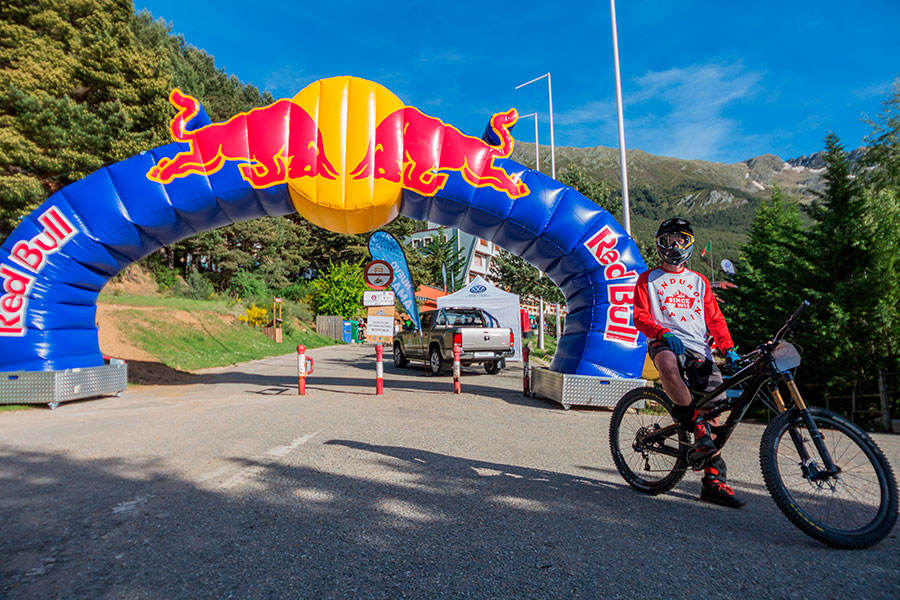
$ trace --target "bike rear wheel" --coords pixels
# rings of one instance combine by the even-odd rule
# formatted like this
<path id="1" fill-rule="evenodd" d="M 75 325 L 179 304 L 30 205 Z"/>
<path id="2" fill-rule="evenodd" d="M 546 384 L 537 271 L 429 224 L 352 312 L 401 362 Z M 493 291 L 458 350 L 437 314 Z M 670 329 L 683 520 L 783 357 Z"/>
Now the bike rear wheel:
<path id="1" fill-rule="evenodd" d="M 823 409 L 811 408 L 809 412 L 823 437 L 825 445 L 840 473 L 835 476 L 829 476 L 825 465 L 799 412 L 795 409 L 779 415 L 766 429 L 761 440 L 760 461 L 766 485 L 777 505 L 793 524 L 812 537 L 834 547 L 849 549 L 866 548 L 883 539 L 892 529 L 897 518 L 898 502 L 896 482 L 891 467 L 874 441 L 856 425 L 839 415 Z M 797 433 L 810 459 L 805 465 L 791 435 L 791 428 Z"/>
<path id="2" fill-rule="evenodd" d="M 633 488 L 650 495 L 665 493 L 675 487 L 684 476 L 687 465 L 684 450 L 689 447 L 688 434 L 680 427 L 671 427 L 675 422 L 671 415 L 673 403 L 663 392 L 654 388 L 637 388 L 625 394 L 617 404 L 612 415 L 609 434 L 610 448 L 615 465 L 621 475 Z M 666 427 L 670 428 L 670 434 L 665 436 L 650 435 Z"/>

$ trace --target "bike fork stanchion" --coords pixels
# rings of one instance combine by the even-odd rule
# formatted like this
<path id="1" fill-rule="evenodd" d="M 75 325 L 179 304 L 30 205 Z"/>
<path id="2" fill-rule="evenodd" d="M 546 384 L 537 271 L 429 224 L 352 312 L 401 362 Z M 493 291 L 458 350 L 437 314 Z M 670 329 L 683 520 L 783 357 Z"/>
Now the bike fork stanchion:
<path id="1" fill-rule="evenodd" d="M 376 344 L 376 395 L 383 395 L 383 352 L 384 348 L 382 344 Z"/>
<path id="2" fill-rule="evenodd" d="M 530 373 L 529 362 L 530 348 L 526 345 L 523 349 L 523 395 L 528 396 L 530 395 Z"/>
<path id="3" fill-rule="evenodd" d="M 455 344 L 453 348 L 453 390 L 455 394 L 461 393 L 460 377 L 461 371 L 460 359 L 461 351 L 461 345 Z"/>
<path id="4" fill-rule="evenodd" d="M 306 377 L 314 372 L 314 359 L 305 355 L 306 349 L 304 345 L 297 345 L 298 359 L 298 395 L 305 395 L 306 391 Z"/>

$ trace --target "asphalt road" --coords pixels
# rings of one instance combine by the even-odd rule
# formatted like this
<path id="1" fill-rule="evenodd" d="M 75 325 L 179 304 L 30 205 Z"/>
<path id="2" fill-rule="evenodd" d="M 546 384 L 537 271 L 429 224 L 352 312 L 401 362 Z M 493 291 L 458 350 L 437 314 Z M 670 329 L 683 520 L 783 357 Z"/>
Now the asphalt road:
<path id="1" fill-rule="evenodd" d="M 608 450 L 609 411 L 562 409 L 551 402 L 523 397 L 518 367 L 493 377 L 476 368 L 464 369 L 463 394 L 453 395 L 451 377 L 432 378 L 420 367 L 398 370 L 386 364 L 386 394 L 375 396 L 373 348 L 340 346 L 311 351 L 317 363 L 305 397 L 296 396 L 296 357 L 291 355 L 213 370 L 197 384 L 130 388 L 123 396 L 63 404 L 58 408 L 0 414 L 0 598 L 681 598 L 900 598 L 900 547 L 896 532 L 873 549 L 839 552 L 810 539 L 787 521 L 766 492 L 757 461 L 762 425 L 743 424 L 726 449 L 730 480 L 749 505 L 739 512 L 698 502 L 699 477 L 692 473 L 670 494 L 650 498 L 628 488 L 615 471 Z M 896 469 L 900 466 L 900 436 L 874 435 Z"/>

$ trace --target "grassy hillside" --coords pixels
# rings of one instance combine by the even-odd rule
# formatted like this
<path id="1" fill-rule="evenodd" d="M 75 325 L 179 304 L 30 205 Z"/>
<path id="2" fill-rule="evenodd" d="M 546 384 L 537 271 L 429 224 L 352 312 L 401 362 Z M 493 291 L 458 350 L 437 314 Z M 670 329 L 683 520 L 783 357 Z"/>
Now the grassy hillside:
<path id="1" fill-rule="evenodd" d="M 101 349 L 115 356 L 142 363 L 154 360 L 176 371 L 188 371 L 231 364 L 294 352 L 297 345 L 303 344 L 311 348 L 334 344 L 334 340 L 321 336 L 314 332 L 309 324 L 297 322 L 285 327 L 283 342 L 278 344 L 271 340 L 259 328 L 248 326 L 237 319 L 244 307 L 221 300 L 205 301 L 171 297 L 147 296 L 128 294 L 102 293 L 99 300 L 98 321 L 100 325 Z M 143 383 L 154 383 L 143 377 L 138 377 Z"/>

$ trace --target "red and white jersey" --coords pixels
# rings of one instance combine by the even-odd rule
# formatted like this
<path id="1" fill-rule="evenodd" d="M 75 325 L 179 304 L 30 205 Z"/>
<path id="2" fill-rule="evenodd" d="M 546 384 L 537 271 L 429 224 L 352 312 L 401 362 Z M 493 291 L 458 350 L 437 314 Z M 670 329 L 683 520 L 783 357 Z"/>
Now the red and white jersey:
<path id="1" fill-rule="evenodd" d="M 641 274 L 636 283 L 634 299 L 634 326 L 651 339 L 660 339 L 663 334 L 670 331 L 681 339 L 687 348 L 702 355 L 709 355 L 709 347 L 705 341 L 707 330 L 711 333 L 718 347 L 724 351 L 734 346 L 726 323 L 706 277 L 698 273 L 685 268 L 673 273 L 658 267 Z"/>

